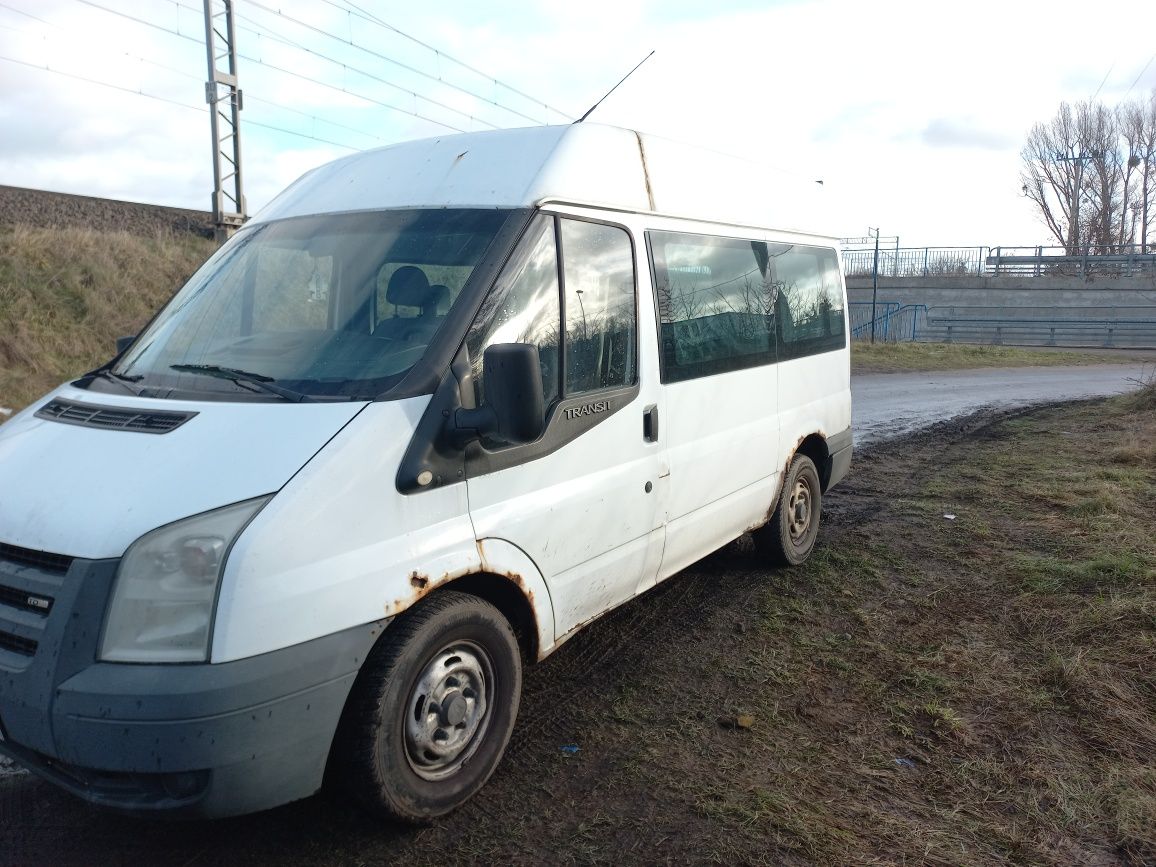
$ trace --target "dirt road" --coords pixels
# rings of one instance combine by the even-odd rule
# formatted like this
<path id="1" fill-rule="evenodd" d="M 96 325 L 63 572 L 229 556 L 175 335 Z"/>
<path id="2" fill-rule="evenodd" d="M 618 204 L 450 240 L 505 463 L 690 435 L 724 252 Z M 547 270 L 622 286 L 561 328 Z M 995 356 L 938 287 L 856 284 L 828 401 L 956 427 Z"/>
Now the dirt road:
<path id="1" fill-rule="evenodd" d="M 852 377 L 853 407 L 853 426 L 856 445 L 864 445 L 903 435 L 955 417 L 985 409 L 1009 409 L 1044 403 L 1120 394 L 1133 391 L 1156 374 L 1156 363 L 1131 362 L 1126 364 L 1047 367 L 1028 367 L 910 373 L 871 374 Z"/>
<path id="2" fill-rule="evenodd" d="M 341 801 L 323 795 L 263 814 L 214 823 L 162 824 L 98 812 L 26 774 L 0 776 L 0 865 L 266 865 L 424 863 L 849 863 L 869 856 L 928 863 L 1042 862 L 1125 863 L 1111 847 L 1065 837 L 1039 844 L 1013 836 L 1028 816 L 1007 792 L 1036 778 L 1010 782 L 995 774 L 1006 753 L 987 743 L 1007 706 L 1010 680 L 970 712 L 953 710 L 952 679 L 970 683 L 961 652 L 1012 653 L 994 644 L 1008 629 L 952 644 L 956 629 L 971 628 L 1005 604 L 963 591 L 922 584 L 914 566 L 947 557 L 973 562 L 976 535 L 967 530 L 964 503 L 949 522 L 936 498 L 913 512 L 926 483 L 945 465 L 969 471 L 971 456 L 998 412 L 986 412 L 885 443 L 880 419 L 850 478 L 829 497 L 820 547 L 811 566 L 788 572 L 768 571 L 741 543 L 730 546 L 592 625 L 527 676 L 519 723 L 505 761 L 482 794 L 460 811 L 427 829 L 382 827 Z M 917 522 L 961 532 L 930 554 L 915 548 L 855 560 L 903 528 L 909 547 L 934 537 Z M 989 788 L 964 796 L 945 786 L 974 770 Z M 757 721 L 753 733 L 718 725 L 727 714 L 753 710 Z M 1018 762 L 1034 735 L 1005 725 Z M 1101 388 L 1121 387 L 1121 371 L 1107 372 Z M 1042 703 L 1035 712 L 1056 720 L 1062 709 Z M 911 662 L 892 656 L 906 639 L 911 645 Z M 952 377 L 934 376 L 939 392 L 951 392 Z M 893 375 L 891 393 L 908 399 Z M 1131 737 L 1146 750 L 1148 732 Z"/>

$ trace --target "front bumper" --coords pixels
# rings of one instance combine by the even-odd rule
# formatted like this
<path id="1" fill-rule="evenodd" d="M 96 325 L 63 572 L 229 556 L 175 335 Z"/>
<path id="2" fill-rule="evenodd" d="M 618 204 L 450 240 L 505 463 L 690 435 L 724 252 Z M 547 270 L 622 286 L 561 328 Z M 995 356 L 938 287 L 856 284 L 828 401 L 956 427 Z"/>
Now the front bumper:
<path id="1" fill-rule="evenodd" d="M 218 817 L 265 809 L 313 794 L 320 788 L 332 739 L 346 699 L 361 663 L 386 624 L 382 620 L 260 656 L 220 664 L 154 665 L 95 662 L 97 639 L 117 561 L 71 561 L 55 579 L 29 557 L 4 557 L 11 547 L 0 549 L 0 636 L 15 636 L 0 648 L 0 752 L 91 803 L 128 811 Z M 33 617 L 18 604 L 28 596 L 52 600 L 49 612 Z"/>

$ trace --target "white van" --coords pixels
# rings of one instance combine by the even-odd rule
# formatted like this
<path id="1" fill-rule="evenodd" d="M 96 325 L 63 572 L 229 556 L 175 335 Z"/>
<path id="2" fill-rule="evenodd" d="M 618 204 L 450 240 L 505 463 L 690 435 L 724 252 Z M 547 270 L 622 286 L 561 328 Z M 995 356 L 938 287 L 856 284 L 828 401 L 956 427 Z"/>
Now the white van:
<path id="1" fill-rule="evenodd" d="M 454 809 L 482 787 L 500 760 L 518 712 L 522 662 L 543 659 L 584 625 L 750 530 L 773 563 L 800 564 L 816 544 L 822 494 L 845 475 L 851 458 L 848 325 L 836 240 L 804 231 L 818 193 L 747 164 L 623 129 L 586 124 L 449 136 L 357 154 L 307 173 L 225 244 L 112 362 L 53 392 L 0 427 L 0 752 L 92 803 L 128 810 L 216 817 L 264 809 L 314 794 L 328 773 L 381 815 L 421 822 Z"/>

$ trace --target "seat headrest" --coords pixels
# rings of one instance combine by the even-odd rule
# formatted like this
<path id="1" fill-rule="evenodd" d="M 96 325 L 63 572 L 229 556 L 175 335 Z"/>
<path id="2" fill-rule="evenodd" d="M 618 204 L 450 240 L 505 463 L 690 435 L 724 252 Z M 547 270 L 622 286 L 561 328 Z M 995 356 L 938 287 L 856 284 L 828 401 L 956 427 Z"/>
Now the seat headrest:
<path id="1" fill-rule="evenodd" d="M 450 291 L 448 287 L 442 284 L 431 284 L 428 303 L 429 307 L 435 312 L 447 302 L 450 296 Z"/>
<path id="2" fill-rule="evenodd" d="M 397 305 L 423 308 L 430 303 L 430 292 L 431 288 L 425 273 L 419 268 L 409 265 L 398 268 L 391 276 L 387 288 L 386 299 L 389 303 Z"/>

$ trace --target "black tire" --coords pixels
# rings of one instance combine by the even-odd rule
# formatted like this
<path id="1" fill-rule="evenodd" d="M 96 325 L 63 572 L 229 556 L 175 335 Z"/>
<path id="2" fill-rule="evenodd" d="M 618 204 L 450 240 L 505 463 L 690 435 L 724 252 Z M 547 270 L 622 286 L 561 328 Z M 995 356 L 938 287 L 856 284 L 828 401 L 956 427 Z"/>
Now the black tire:
<path id="1" fill-rule="evenodd" d="M 815 465 L 807 455 L 797 454 L 792 461 L 783 484 L 771 520 L 752 534 L 758 551 L 775 566 L 797 566 L 805 562 L 811 553 L 817 540 L 822 508 L 821 484 Z"/>
<path id="2" fill-rule="evenodd" d="M 497 766 L 509 740 L 518 711 L 522 678 L 520 649 L 509 624 L 496 608 L 477 597 L 453 591 L 444 591 L 427 598 L 390 625 L 365 662 L 345 708 L 332 751 L 334 780 L 369 810 L 384 818 L 420 824 L 451 812 L 482 788 Z"/>

